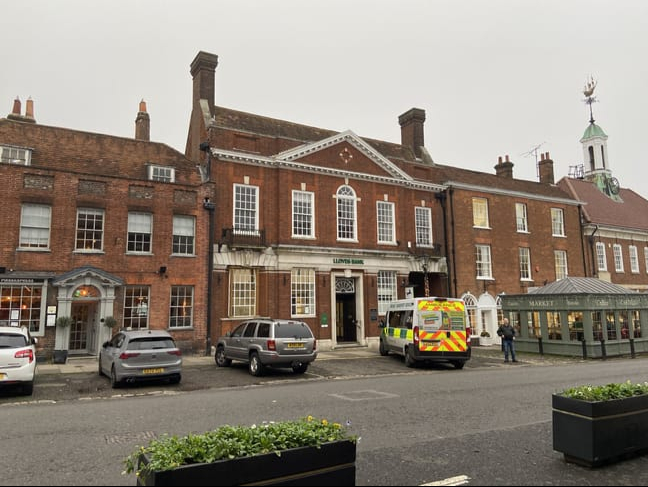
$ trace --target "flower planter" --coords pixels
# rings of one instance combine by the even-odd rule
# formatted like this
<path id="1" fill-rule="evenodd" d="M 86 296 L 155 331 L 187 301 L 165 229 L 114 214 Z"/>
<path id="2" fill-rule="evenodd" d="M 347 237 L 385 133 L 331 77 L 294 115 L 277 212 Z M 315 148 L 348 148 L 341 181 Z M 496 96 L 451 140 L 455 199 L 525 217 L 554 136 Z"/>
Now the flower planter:
<path id="1" fill-rule="evenodd" d="M 137 485 L 156 486 L 209 486 L 227 486 L 253 484 L 264 485 L 308 486 L 313 485 L 355 485 L 355 468 L 356 446 L 355 442 L 345 440 L 323 443 L 320 448 L 314 447 L 302 447 L 282 451 L 280 455 L 273 453 L 217 461 L 212 463 L 205 463 L 186 465 L 170 470 L 162 471 L 144 472 L 137 478 Z M 140 463 L 148 464 L 147 456 L 143 453 L 139 458 Z"/>
<path id="2" fill-rule="evenodd" d="M 571 398 L 556 394 L 552 394 L 553 449 L 563 453 L 565 461 L 589 467 L 596 467 L 648 452 L 648 395 L 594 402 Z"/>

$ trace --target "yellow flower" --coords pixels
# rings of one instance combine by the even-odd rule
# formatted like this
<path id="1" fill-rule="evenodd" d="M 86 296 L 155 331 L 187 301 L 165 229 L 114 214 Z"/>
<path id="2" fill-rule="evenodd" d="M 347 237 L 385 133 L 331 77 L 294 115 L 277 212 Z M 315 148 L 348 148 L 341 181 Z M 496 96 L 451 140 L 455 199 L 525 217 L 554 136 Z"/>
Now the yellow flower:
<path id="1" fill-rule="evenodd" d="M 310 415 L 306 418 L 308 422 L 310 422 L 314 419 L 313 416 Z"/>
<path id="2" fill-rule="evenodd" d="M 322 425 L 326 426 L 328 425 L 328 421 L 326 419 L 322 419 L 321 421 Z"/>

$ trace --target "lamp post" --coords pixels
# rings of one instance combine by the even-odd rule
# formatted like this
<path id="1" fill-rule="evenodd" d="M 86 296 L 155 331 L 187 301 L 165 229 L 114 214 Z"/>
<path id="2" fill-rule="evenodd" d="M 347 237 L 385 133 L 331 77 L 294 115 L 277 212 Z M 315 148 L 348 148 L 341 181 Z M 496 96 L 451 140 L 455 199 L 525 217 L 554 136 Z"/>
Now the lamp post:
<path id="1" fill-rule="evenodd" d="M 424 296 L 426 297 L 430 296 L 430 290 L 428 276 L 428 268 L 430 260 L 430 256 L 425 255 L 423 256 L 422 257 L 422 266 L 424 277 Z"/>

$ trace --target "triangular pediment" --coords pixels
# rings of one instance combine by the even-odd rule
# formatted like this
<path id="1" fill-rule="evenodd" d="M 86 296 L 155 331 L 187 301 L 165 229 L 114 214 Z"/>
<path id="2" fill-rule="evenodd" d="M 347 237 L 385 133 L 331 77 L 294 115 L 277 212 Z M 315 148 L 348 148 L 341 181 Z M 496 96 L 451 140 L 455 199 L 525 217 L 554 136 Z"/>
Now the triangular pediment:
<path id="1" fill-rule="evenodd" d="M 287 162 L 297 162 L 310 165 L 325 165 L 330 168 L 350 172 L 388 177 L 404 180 L 412 180 L 413 178 L 377 151 L 353 132 L 348 130 L 322 140 L 302 145 L 275 155 L 275 160 Z"/>
<path id="2" fill-rule="evenodd" d="M 112 274 L 97 268 L 90 266 L 86 266 L 74 269 L 59 276 L 52 280 L 52 285 L 60 287 L 76 286 L 85 282 L 88 283 L 91 281 L 99 282 L 106 286 L 112 287 L 121 286 L 124 284 L 124 280 Z"/>

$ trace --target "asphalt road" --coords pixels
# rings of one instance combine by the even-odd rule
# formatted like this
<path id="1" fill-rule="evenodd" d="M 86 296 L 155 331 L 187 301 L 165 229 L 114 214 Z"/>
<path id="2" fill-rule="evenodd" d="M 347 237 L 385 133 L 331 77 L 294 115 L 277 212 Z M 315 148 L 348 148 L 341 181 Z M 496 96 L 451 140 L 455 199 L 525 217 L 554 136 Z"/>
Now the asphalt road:
<path id="1" fill-rule="evenodd" d="M 208 389 L 263 385 L 261 384 L 343 378 L 355 378 L 397 374 L 415 374 L 430 371 L 455 371 L 454 367 L 445 363 L 423 365 L 413 368 L 406 368 L 401 357 L 393 355 L 382 357 L 377 353 L 364 356 L 350 358 L 341 350 L 339 358 L 317 359 L 303 375 L 294 374 L 290 369 L 267 369 L 262 377 L 254 377 L 248 373 L 246 364 L 234 362 L 231 367 L 223 368 L 217 367 L 212 360 L 204 360 L 205 365 L 183 366 L 182 383 L 173 385 L 158 381 L 125 385 L 116 389 L 111 388 L 109 377 L 101 376 L 96 372 L 56 373 L 39 373 L 35 382 L 34 392 L 31 397 L 20 395 L 20 390 L 12 387 L 0 388 L 0 405 L 8 403 L 31 401 L 63 401 L 84 398 L 142 395 L 192 391 Z M 547 356 L 542 357 L 535 354 L 518 354 L 519 364 L 504 364 L 501 353 L 496 347 L 474 347 L 472 357 L 467 363 L 464 370 L 477 369 L 492 367 L 522 367 L 530 365 L 550 365 L 554 363 L 567 363 L 578 359 Z"/>

